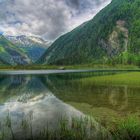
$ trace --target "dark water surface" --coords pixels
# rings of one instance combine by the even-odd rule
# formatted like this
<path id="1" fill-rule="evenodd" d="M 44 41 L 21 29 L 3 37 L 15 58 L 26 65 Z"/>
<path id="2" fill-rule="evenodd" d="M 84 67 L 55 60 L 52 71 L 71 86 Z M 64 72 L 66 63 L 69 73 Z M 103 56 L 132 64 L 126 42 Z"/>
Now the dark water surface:
<path id="1" fill-rule="evenodd" d="M 79 117 L 87 115 L 90 115 L 96 120 L 102 119 L 109 123 L 115 118 L 126 116 L 130 114 L 140 114 L 140 86 L 134 87 L 136 86 L 122 85 L 119 86 L 115 85 L 96 85 L 92 83 L 88 85 L 80 82 L 82 78 L 89 77 L 94 77 L 102 75 L 110 75 L 115 73 L 99 72 L 87 72 L 89 73 L 62 74 L 40 75 L 30 75 L 0 76 L 0 122 L 4 125 L 6 116 L 10 116 L 14 128 L 16 133 L 20 133 L 20 123 L 23 118 L 27 118 L 31 120 L 34 128 L 34 133 L 47 125 L 52 129 L 56 128 L 59 119 L 63 117 L 71 118 L 72 117 Z"/>

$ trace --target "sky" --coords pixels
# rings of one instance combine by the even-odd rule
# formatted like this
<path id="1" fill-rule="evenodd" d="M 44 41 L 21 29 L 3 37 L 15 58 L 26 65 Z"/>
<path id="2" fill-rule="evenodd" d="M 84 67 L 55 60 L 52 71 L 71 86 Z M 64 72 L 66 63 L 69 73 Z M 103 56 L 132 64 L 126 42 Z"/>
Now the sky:
<path id="1" fill-rule="evenodd" d="M 15 36 L 20 35 L 35 35 L 40 36 L 46 39 L 47 40 L 54 40 L 63 34 L 69 31 L 78 26 L 84 22 L 89 20 L 93 18 L 99 11 L 111 2 L 111 0 L 0 0 L 0 33 L 2 33 L 6 35 L 11 35 Z"/>

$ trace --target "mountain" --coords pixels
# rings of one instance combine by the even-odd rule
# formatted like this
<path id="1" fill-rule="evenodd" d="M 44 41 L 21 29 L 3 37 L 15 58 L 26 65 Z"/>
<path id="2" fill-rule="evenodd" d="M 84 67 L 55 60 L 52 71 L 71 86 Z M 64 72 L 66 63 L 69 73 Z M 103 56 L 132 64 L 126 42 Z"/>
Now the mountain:
<path id="1" fill-rule="evenodd" d="M 38 63 L 53 64 L 61 65 L 66 64 L 64 65 L 75 64 L 96 63 L 119 64 L 131 64 L 140 65 L 140 8 L 140 0 L 113 0 L 110 4 L 102 10 L 91 20 L 84 23 L 70 32 L 62 36 L 55 41 L 41 58 Z"/>
<path id="2" fill-rule="evenodd" d="M 30 63 L 30 60 L 26 54 L 25 54 L 12 43 L 8 40 L 2 35 L 0 35 L 0 64 L 15 65 L 25 65 Z"/>
<path id="3" fill-rule="evenodd" d="M 49 47 L 50 43 L 46 41 L 41 38 L 36 37 L 32 36 L 24 36 L 26 35 L 18 36 L 6 36 L 0 35 L 0 64 L 14 65 L 26 65 L 31 64 L 37 61 L 43 54 L 47 49 Z"/>
<path id="4" fill-rule="evenodd" d="M 50 45 L 50 42 L 48 42 L 44 40 L 41 38 L 34 36 L 28 36 L 23 35 L 19 36 L 4 36 L 10 41 L 19 49 L 29 57 L 33 63 L 37 61 L 40 58 Z"/>

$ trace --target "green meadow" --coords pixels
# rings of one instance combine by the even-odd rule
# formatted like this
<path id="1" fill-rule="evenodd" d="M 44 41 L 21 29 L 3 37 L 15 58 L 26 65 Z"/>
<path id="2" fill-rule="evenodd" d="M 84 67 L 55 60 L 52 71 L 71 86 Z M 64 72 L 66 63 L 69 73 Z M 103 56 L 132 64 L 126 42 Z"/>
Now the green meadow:
<path id="1" fill-rule="evenodd" d="M 85 78 L 80 81 L 83 82 L 85 84 L 95 84 L 100 85 L 98 84 L 106 85 L 110 84 L 115 85 L 124 85 L 139 86 L 140 84 L 140 72 L 130 72 L 126 73 L 122 73 L 113 75 L 100 76 Z"/>

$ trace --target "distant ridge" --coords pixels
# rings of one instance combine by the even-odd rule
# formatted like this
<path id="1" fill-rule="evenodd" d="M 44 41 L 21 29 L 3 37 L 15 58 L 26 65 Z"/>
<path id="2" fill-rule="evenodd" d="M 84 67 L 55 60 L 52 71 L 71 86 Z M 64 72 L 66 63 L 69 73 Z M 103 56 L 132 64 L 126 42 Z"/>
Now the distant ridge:
<path id="1" fill-rule="evenodd" d="M 41 38 L 36 37 L 32 36 L 27 36 L 23 35 L 19 36 L 8 36 L 0 35 L 0 65 L 13 65 L 11 66 L 20 65 L 27 65 L 35 63 L 44 53 L 48 48 L 50 45 L 50 43 L 46 41 Z"/>

